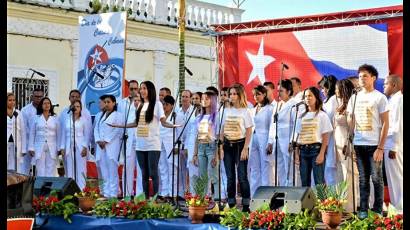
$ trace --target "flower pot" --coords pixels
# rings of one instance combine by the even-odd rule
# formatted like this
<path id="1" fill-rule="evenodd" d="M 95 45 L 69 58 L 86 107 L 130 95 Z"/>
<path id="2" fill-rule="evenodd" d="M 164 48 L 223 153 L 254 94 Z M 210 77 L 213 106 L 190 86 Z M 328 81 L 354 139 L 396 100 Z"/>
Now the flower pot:
<path id="1" fill-rule="evenodd" d="M 193 224 L 203 223 L 203 219 L 205 214 L 206 206 L 189 206 L 189 216 L 190 216 L 192 221 L 190 222 Z"/>
<path id="2" fill-rule="evenodd" d="M 96 202 L 96 199 L 88 197 L 80 197 L 78 198 L 79 202 L 79 206 L 82 211 L 85 212 L 92 210 L 92 209 Z"/>
<path id="3" fill-rule="evenodd" d="M 86 181 L 86 187 L 93 188 L 97 188 L 99 187 L 99 183 L 98 179 L 91 178 L 87 178 Z"/>
<path id="4" fill-rule="evenodd" d="M 328 228 L 332 229 L 336 229 L 336 228 L 341 222 L 342 213 L 341 212 L 327 211 L 323 211 L 321 212 L 322 216 L 322 221 Z"/>

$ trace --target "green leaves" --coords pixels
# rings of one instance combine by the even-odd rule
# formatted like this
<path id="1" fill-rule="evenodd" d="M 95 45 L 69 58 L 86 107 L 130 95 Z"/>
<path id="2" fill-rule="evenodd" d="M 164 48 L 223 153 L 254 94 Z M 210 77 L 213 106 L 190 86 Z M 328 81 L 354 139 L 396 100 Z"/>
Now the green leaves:
<path id="1" fill-rule="evenodd" d="M 194 190 L 195 194 L 199 195 L 201 198 L 205 197 L 206 193 L 206 189 L 208 182 L 208 178 L 207 174 L 205 174 L 201 176 L 197 176 L 195 175 L 193 176 L 194 184 Z"/>
<path id="2" fill-rule="evenodd" d="M 233 228 L 237 228 L 242 229 L 242 221 L 243 219 L 248 217 L 248 214 L 243 212 L 236 208 L 231 208 L 226 212 L 224 217 L 221 216 L 220 219 L 220 224 L 227 227 Z"/>
<path id="3" fill-rule="evenodd" d="M 296 230 L 315 229 L 316 227 L 316 222 L 312 213 L 307 209 L 304 210 L 306 211 L 301 211 L 301 212 L 295 215 L 296 214 L 288 214 L 284 220 L 284 229 L 291 230 Z"/>

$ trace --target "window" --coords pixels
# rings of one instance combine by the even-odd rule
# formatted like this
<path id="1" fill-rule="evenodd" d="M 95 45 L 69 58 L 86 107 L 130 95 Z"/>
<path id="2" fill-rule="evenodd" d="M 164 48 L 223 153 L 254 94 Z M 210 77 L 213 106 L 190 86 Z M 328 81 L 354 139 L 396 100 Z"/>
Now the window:
<path id="1" fill-rule="evenodd" d="M 12 89 L 16 97 L 16 108 L 20 110 L 26 105 L 31 102 L 30 101 L 30 95 L 32 94 L 32 90 L 38 87 L 44 90 L 44 96 L 48 96 L 49 86 L 49 80 L 36 79 L 32 79 L 24 78 L 13 77 L 12 80 Z"/>

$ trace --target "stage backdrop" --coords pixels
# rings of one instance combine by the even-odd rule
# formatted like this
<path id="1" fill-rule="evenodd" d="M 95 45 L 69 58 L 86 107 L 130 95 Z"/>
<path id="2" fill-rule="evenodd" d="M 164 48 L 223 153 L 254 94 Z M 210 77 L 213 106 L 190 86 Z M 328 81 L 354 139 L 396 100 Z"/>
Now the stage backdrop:
<path id="1" fill-rule="evenodd" d="M 302 87 L 317 86 L 317 82 L 325 75 L 333 74 L 339 79 L 345 78 L 349 76 L 357 75 L 357 68 L 364 63 L 374 65 L 379 72 L 379 79 L 376 84 L 376 88 L 382 91 L 383 78 L 388 75 L 388 59 L 387 24 L 374 24 L 370 25 L 351 26 L 322 29 L 284 32 L 271 32 L 253 34 L 225 36 L 222 41 L 223 49 L 222 53 L 223 59 L 222 69 L 226 70 L 220 76 L 222 86 L 228 86 L 236 82 L 242 83 L 246 89 L 248 100 L 253 102 L 252 88 L 267 81 L 271 81 L 277 86 L 281 73 L 281 63 L 285 63 L 289 68 L 283 72 L 283 78 L 289 78 L 297 75 L 302 81 Z"/>
<path id="2" fill-rule="evenodd" d="M 84 16 L 79 16 L 79 68 L 77 78 L 77 87 L 82 93 L 82 103 L 87 106 L 93 116 L 99 112 L 98 103 L 100 96 L 104 94 L 111 94 L 118 98 L 122 98 L 122 86 L 124 71 L 124 67 L 126 32 L 126 12 L 117 12 L 115 13 L 107 13 Z"/>

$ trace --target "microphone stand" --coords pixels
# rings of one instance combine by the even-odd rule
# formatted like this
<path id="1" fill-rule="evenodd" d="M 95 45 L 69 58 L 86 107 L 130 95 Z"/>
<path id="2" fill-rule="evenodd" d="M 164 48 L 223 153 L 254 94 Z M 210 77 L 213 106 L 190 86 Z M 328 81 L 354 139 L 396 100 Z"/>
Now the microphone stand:
<path id="1" fill-rule="evenodd" d="M 223 118 L 225 109 L 226 102 L 223 102 L 222 109 L 222 113 L 221 118 L 219 124 L 218 132 L 216 142 L 217 140 L 217 152 L 219 164 L 218 165 L 218 179 L 219 183 L 218 184 L 219 190 L 218 194 L 219 202 L 219 210 L 223 209 L 222 208 L 221 190 L 221 164 L 222 162 L 219 155 L 220 151 L 220 147 L 222 143 L 220 143 L 220 135 Z M 219 110 L 218 111 L 219 113 Z"/>
<path id="2" fill-rule="evenodd" d="M 172 186 L 171 197 L 174 198 L 174 182 L 175 166 L 174 168 L 175 160 L 175 156 L 176 155 L 172 154 L 172 183 L 171 188 Z M 174 112 L 172 112 L 171 116 L 171 120 L 173 120 L 173 123 L 175 126 L 176 122 L 176 113 Z M 176 129 L 174 126 L 173 131 L 173 143 L 175 143 Z"/>
<path id="3" fill-rule="evenodd" d="M 17 118 L 18 114 L 16 110 L 15 112 L 14 110 L 13 115 L 15 119 L 14 120 L 14 138 L 13 136 L 14 144 L 14 152 L 15 150 L 14 157 L 15 161 L 14 164 L 16 173 L 17 171 Z"/>
<path id="4" fill-rule="evenodd" d="M 295 113 L 296 111 L 296 113 L 292 129 L 293 129 L 292 134 L 291 143 L 290 143 L 292 146 L 292 151 L 291 155 L 293 159 L 293 171 L 292 186 L 295 186 L 296 182 L 295 181 L 295 167 L 296 163 L 295 160 L 295 156 L 296 152 L 295 151 L 296 145 L 296 141 L 293 141 L 294 139 L 295 132 L 297 119 L 298 115 L 299 106 L 297 104 L 296 107 Z M 291 170 L 288 170 L 287 180 L 288 179 L 289 181 L 289 171 Z M 291 160 L 288 164 L 288 169 L 290 168 Z"/>
<path id="5" fill-rule="evenodd" d="M 74 109 L 72 109 L 70 108 L 72 114 L 73 128 L 73 152 L 74 156 L 73 158 L 74 162 L 73 166 L 74 164 L 74 179 L 77 183 L 77 170 L 76 153 L 76 142 L 75 135 L 76 137 L 75 130 L 75 122 Z"/>
<path id="6" fill-rule="evenodd" d="M 177 144 L 177 150 L 178 154 L 177 161 L 177 188 L 176 201 L 176 206 L 178 209 L 179 205 L 178 201 L 179 185 L 179 176 L 180 158 L 180 152 L 181 138 L 187 125 L 189 122 L 192 115 L 196 110 L 196 108 L 194 107 L 191 112 L 187 120 L 186 120 L 181 132 L 176 141 L 175 143 L 174 141 L 173 147 L 171 151 L 168 156 L 168 159 L 174 152 L 175 147 Z M 175 123 L 175 118 L 174 121 Z M 174 169 L 174 166 L 173 167 Z"/>
<path id="7" fill-rule="evenodd" d="M 278 150 L 278 111 L 279 101 L 276 105 L 276 110 L 274 115 L 275 131 L 276 129 L 275 136 L 275 186 L 278 186 L 278 181 L 277 183 L 278 177 L 277 172 L 277 168 Z M 283 77 L 283 73 L 285 66 L 282 62 L 282 65 L 280 79 L 279 84 L 278 99 L 280 96 L 281 86 L 281 82 Z"/>
<path id="8" fill-rule="evenodd" d="M 356 200 L 355 193 L 354 166 L 354 149 L 353 144 L 354 132 L 352 129 L 351 131 L 349 126 L 349 134 L 347 145 L 347 149 L 350 153 L 351 161 L 351 167 L 352 183 L 353 201 L 353 213 L 356 214 Z M 354 94 L 355 96 L 353 104 L 352 117 L 354 120 L 353 122 L 355 122 L 355 104 L 356 106 L 357 92 L 358 92 L 355 88 L 355 92 Z M 346 154 L 345 159 L 347 159 L 347 155 Z"/>
<path id="9" fill-rule="evenodd" d="M 122 140 L 122 144 L 121 144 L 118 156 L 118 161 L 119 161 L 121 153 L 122 147 L 124 148 L 123 154 L 124 158 L 124 168 L 123 173 L 124 171 L 123 190 L 123 197 L 126 197 L 127 191 L 127 168 L 126 149 L 128 134 L 126 131 L 127 131 L 127 123 L 129 115 L 131 103 L 132 103 L 131 98 L 133 97 L 127 97 L 127 103 L 129 98 L 130 100 L 130 102 L 128 106 L 125 118 L 123 131 Z"/>

